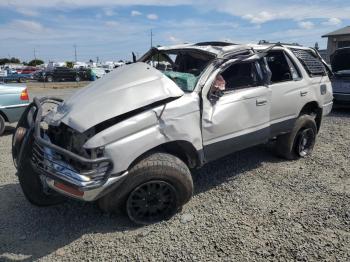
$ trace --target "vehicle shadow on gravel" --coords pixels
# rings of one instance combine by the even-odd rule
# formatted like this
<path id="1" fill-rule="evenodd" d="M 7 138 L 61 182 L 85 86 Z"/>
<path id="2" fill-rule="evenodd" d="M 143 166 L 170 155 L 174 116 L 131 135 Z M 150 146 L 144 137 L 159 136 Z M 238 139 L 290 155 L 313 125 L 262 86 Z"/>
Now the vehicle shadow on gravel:
<path id="1" fill-rule="evenodd" d="M 111 215 L 102 213 L 95 204 L 81 202 L 70 200 L 63 204 L 55 206 L 42 208 L 31 205 L 24 197 L 19 184 L 7 184 L 0 187 L 0 261 L 33 261 L 55 252 L 63 256 L 63 247 L 75 241 L 86 234 L 101 234 L 120 231 L 131 231 L 137 229 L 125 216 Z"/>
<path id="2" fill-rule="evenodd" d="M 9 126 L 8 125 L 5 129 L 5 130 L 2 136 L 13 135 L 13 134 L 15 131 L 15 127 Z"/>
<path id="3" fill-rule="evenodd" d="M 115 232 L 133 231 L 139 228 L 130 222 L 125 215 L 110 215 L 102 213 L 95 204 L 85 203 L 69 200 L 64 204 L 52 207 L 42 208 L 35 207 L 26 201 L 18 184 L 8 184 L 0 187 L 0 261 L 30 261 L 38 259 L 55 252 L 58 256 L 64 256 L 64 247 L 80 238 L 85 238 L 84 241 L 88 244 L 92 234 L 101 234 Z M 273 155 L 269 146 L 258 146 L 226 157 L 213 162 L 194 172 L 194 180 L 195 194 L 202 193 L 230 180 L 247 171 L 253 170 L 260 167 L 263 162 L 279 162 L 283 161 Z M 90 236 L 83 236 L 88 233 Z"/>
<path id="4" fill-rule="evenodd" d="M 266 145 L 262 145 L 247 149 L 227 156 L 223 158 L 217 160 L 206 165 L 202 168 L 193 172 L 194 186 L 195 190 L 194 194 L 198 194 L 202 193 L 231 180 L 244 173 L 250 171 L 257 169 L 265 162 L 272 163 L 276 163 L 285 161 L 286 160 L 277 157 L 273 152 L 273 144 Z"/>

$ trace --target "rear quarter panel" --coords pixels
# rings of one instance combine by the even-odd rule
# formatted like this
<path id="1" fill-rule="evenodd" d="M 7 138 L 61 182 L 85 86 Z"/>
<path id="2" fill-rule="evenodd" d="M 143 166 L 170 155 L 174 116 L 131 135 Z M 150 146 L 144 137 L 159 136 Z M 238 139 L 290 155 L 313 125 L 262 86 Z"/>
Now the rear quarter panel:
<path id="1" fill-rule="evenodd" d="M 0 85 L 0 110 L 6 117 L 9 122 L 14 122 L 18 121 L 25 109 L 25 105 L 27 105 L 29 101 L 22 101 L 20 98 L 21 92 L 26 88 L 24 87 L 10 86 Z"/>
<path id="2" fill-rule="evenodd" d="M 297 112 L 301 112 L 302 109 L 307 103 L 316 101 L 321 109 L 324 105 L 331 103 L 333 99 L 332 85 L 328 76 L 329 75 L 319 76 L 315 76 L 311 77 L 307 72 L 304 67 L 299 60 L 293 53 L 293 52 L 288 49 L 286 51 L 293 59 L 295 63 L 298 67 L 302 76 L 302 81 L 305 83 L 303 88 L 299 91 L 301 92 L 298 101 L 295 101 L 297 106 Z M 326 94 L 321 94 L 321 87 L 326 89 Z M 302 95 L 305 91 L 307 95 Z"/>

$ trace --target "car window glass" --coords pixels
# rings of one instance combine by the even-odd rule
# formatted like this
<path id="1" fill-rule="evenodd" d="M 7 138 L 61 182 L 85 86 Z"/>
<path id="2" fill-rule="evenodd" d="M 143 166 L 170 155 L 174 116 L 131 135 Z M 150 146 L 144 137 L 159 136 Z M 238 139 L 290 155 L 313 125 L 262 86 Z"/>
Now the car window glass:
<path id="1" fill-rule="evenodd" d="M 310 77 L 321 76 L 326 75 L 327 72 L 325 67 L 323 63 L 319 57 L 310 50 L 292 49 L 291 50 L 294 54 L 299 60 L 309 75 Z"/>
<path id="2" fill-rule="evenodd" d="M 286 56 L 283 51 L 273 51 L 269 52 L 266 58 L 267 62 L 272 74 L 271 78 L 271 82 L 274 83 L 289 81 L 293 80 L 293 73 L 295 74 L 296 70 L 292 73 L 292 71 L 289 63 Z"/>
<path id="3" fill-rule="evenodd" d="M 159 70 L 178 85 L 183 91 L 188 92 L 192 92 L 194 89 L 201 74 L 214 57 L 209 54 L 201 52 L 188 50 L 173 50 L 169 51 L 159 51 L 155 54 L 149 56 L 141 61 L 147 63 Z"/>
<path id="4" fill-rule="evenodd" d="M 296 66 L 286 54 L 285 56 L 290 69 L 292 77 L 293 80 L 297 80 L 301 78 L 301 76 L 299 72 L 296 67 Z"/>
<path id="5" fill-rule="evenodd" d="M 237 63 L 239 64 L 234 64 L 229 67 L 224 71 L 221 74 L 226 84 L 225 85 L 225 90 L 223 91 L 232 91 L 245 88 L 254 87 L 259 85 L 259 79 L 258 74 L 255 63 Z"/>

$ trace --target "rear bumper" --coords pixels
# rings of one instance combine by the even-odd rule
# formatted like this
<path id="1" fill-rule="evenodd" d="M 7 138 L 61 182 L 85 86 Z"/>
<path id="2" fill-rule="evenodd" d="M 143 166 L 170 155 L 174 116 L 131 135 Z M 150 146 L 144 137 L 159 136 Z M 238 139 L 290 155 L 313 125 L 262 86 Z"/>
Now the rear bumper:
<path id="1" fill-rule="evenodd" d="M 333 102 L 334 101 L 330 102 L 326 104 L 325 103 L 322 107 L 322 112 L 323 116 L 325 116 L 329 114 L 330 114 L 331 111 L 333 107 Z"/>
<path id="2" fill-rule="evenodd" d="M 112 161 L 108 158 L 103 157 L 92 159 L 85 158 L 56 145 L 51 142 L 41 127 L 41 123 L 43 119 L 42 114 L 43 110 L 42 105 L 51 101 L 60 102 L 62 100 L 51 98 L 44 98 L 40 99 L 35 98 L 33 103 L 29 106 L 34 108 L 31 113 L 35 117 L 29 126 L 33 129 L 32 157 L 31 162 L 34 169 L 41 177 L 41 181 L 54 190 L 64 195 L 85 201 L 93 201 L 98 199 L 118 186 L 125 178 L 129 172 L 124 172 L 120 174 L 114 175 L 109 172 L 112 170 L 113 165 Z"/>

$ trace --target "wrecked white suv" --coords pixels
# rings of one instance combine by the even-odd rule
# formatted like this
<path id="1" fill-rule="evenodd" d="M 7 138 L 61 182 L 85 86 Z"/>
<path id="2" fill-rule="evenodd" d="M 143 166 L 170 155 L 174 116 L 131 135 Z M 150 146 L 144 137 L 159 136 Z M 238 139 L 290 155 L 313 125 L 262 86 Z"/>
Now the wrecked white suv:
<path id="1" fill-rule="evenodd" d="M 132 221 L 143 224 L 151 223 L 169 218 L 181 208 L 192 197 L 193 185 L 190 169 L 198 168 L 211 161 L 236 151 L 272 140 L 276 140 L 277 153 L 288 159 L 296 159 L 309 155 L 314 147 L 316 136 L 320 128 L 322 117 L 331 111 L 333 96 L 327 70 L 317 52 L 313 49 L 279 44 L 257 45 L 238 45 L 216 42 L 168 47 L 153 48 L 135 63 L 121 67 L 83 89 L 65 101 L 54 98 L 35 98 L 20 120 L 13 138 L 13 158 L 18 170 L 19 181 L 25 195 L 31 203 L 42 206 L 60 203 L 67 196 L 86 201 L 97 201 L 102 209 L 109 212 L 125 210 Z M 46 113 L 47 104 L 56 104 Z"/>

